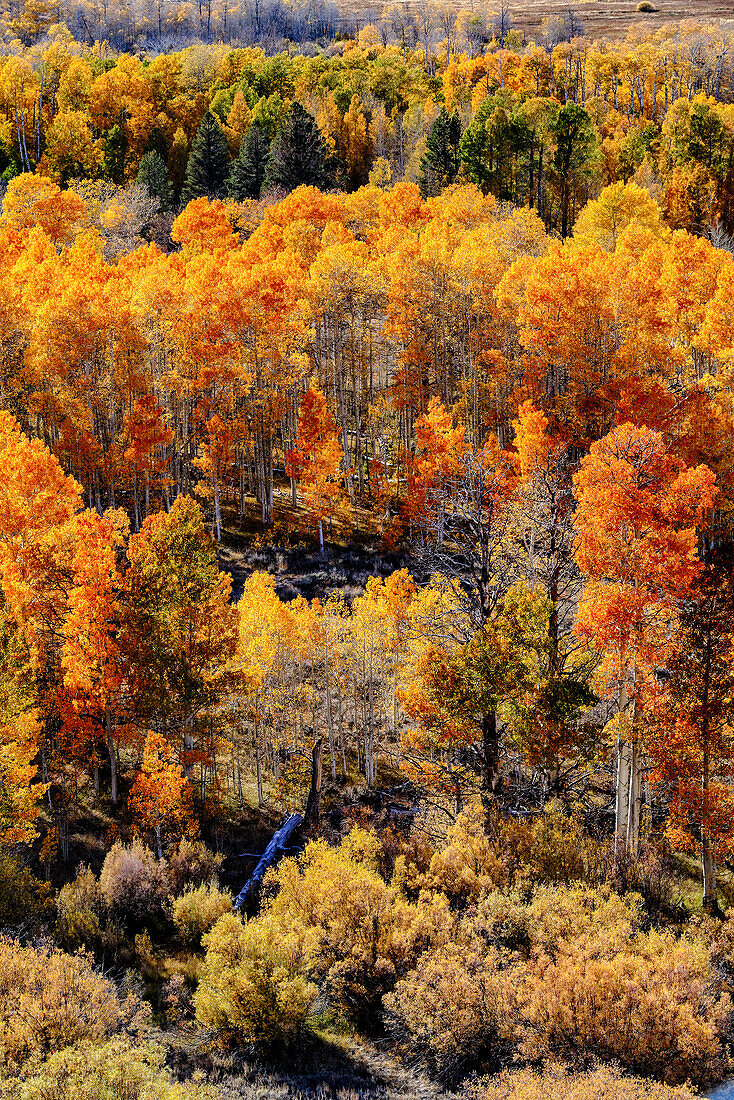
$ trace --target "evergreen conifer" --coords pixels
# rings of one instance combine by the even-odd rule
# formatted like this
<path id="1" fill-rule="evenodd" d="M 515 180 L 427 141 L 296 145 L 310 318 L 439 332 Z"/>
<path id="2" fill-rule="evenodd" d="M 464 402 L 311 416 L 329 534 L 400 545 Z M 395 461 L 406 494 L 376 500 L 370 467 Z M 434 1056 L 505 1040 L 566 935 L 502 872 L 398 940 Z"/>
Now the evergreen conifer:
<path id="1" fill-rule="evenodd" d="M 298 102 L 294 102 L 284 117 L 281 128 L 273 140 L 264 183 L 265 188 L 278 187 L 290 192 L 302 184 L 325 189 L 334 185 L 334 167 L 332 154 L 313 117 Z"/>
<path id="2" fill-rule="evenodd" d="M 140 162 L 137 179 L 138 183 L 146 187 L 151 197 L 158 199 L 160 210 L 166 211 L 171 209 L 173 197 L 172 186 L 169 178 L 167 166 L 159 153 L 155 151 L 151 151 L 144 154 Z"/>
<path id="3" fill-rule="evenodd" d="M 215 116 L 209 110 L 203 117 L 193 141 L 187 165 L 181 200 L 184 205 L 193 200 L 202 197 L 211 199 L 222 197 L 230 166 L 229 146 L 225 136 Z"/>
<path id="4" fill-rule="evenodd" d="M 457 110 L 450 116 L 444 106 L 432 126 L 426 141 L 426 149 L 420 163 L 420 170 L 418 182 L 423 197 L 434 196 L 455 181 L 459 171 L 460 163 L 459 147 L 461 136 L 461 124 Z"/>
<path id="5" fill-rule="evenodd" d="M 251 122 L 237 157 L 232 164 L 227 183 L 227 195 L 236 201 L 241 202 L 247 199 L 259 199 L 264 180 L 270 152 L 271 143 L 264 127 L 258 118 Z"/>

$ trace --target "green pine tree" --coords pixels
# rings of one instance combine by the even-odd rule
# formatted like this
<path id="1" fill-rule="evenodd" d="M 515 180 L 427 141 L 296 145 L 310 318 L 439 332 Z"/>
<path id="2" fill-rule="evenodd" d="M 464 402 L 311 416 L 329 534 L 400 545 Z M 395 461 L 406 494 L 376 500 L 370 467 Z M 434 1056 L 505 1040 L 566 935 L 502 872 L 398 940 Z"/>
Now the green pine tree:
<path id="1" fill-rule="evenodd" d="M 426 151 L 421 159 L 418 183 L 423 197 L 435 196 L 456 180 L 460 166 L 459 147 L 461 136 L 461 124 L 457 110 L 450 116 L 443 106 L 438 117 L 433 124 L 426 141 Z"/>
<path id="2" fill-rule="evenodd" d="M 227 184 L 227 195 L 236 201 L 241 202 L 247 199 L 258 199 L 264 180 L 270 152 L 271 143 L 265 128 L 257 118 L 251 122 L 237 157 L 232 164 Z"/>
<path id="3" fill-rule="evenodd" d="M 137 179 L 138 183 L 146 187 L 151 197 L 158 199 L 160 211 L 170 210 L 173 200 L 173 192 L 166 164 L 158 152 L 152 151 L 143 155 L 140 162 Z"/>
<path id="4" fill-rule="evenodd" d="M 122 184 L 124 180 L 124 164 L 127 147 L 127 139 L 123 128 L 115 124 L 105 135 L 103 140 L 104 156 L 102 170 L 104 178 L 118 185 Z"/>
<path id="5" fill-rule="evenodd" d="M 290 192 L 300 185 L 307 185 L 325 189 L 334 186 L 335 180 L 334 160 L 329 148 L 319 129 L 313 116 L 295 101 L 284 117 L 282 125 L 272 144 L 264 184 L 265 188 L 278 187 Z"/>
<path id="6" fill-rule="evenodd" d="M 225 136 L 214 115 L 208 111 L 203 117 L 193 141 L 187 165 L 181 200 L 184 205 L 193 200 L 201 197 L 218 198 L 223 194 L 230 166 L 229 147 Z"/>

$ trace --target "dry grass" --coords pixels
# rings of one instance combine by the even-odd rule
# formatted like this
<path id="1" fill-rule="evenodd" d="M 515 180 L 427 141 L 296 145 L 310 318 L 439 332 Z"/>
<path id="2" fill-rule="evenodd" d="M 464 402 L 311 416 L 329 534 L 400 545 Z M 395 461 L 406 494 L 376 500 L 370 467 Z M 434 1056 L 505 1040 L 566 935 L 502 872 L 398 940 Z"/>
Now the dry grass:
<path id="1" fill-rule="evenodd" d="M 372 1046 L 350 1037 L 316 1036 L 314 1049 L 301 1052 L 302 1066 L 286 1071 L 243 1065 L 239 1074 L 224 1077 L 219 1087 L 220 1100 L 453 1100 L 450 1096 L 422 1075 L 398 1064 Z M 310 1065 L 311 1055 L 318 1060 L 318 1064 Z"/>

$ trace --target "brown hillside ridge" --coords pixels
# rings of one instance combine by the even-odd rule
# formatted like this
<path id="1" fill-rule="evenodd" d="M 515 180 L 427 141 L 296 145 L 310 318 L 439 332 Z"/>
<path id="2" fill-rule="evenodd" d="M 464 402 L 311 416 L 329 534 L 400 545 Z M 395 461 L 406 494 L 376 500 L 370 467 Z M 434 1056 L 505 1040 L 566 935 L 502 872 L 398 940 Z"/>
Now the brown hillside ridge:
<path id="1" fill-rule="evenodd" d="M 683 3 L 678 0 L 643 0 L 642 6 L 635 0 L 583 0 L 570 4 L 552 0 L 534 0 L 527 3 L 513 3 L 508 5 L 510 25 L 531 39 L 538 36 L 545 20 L 566 21 L 570 12 L 582 25 L 584 34 L 591 38 L 602 37 L 625 38 L 631 30 L 641 34 L 649 34 L 668 24 L 689 20 L 710 26 L 712 22 L 720 22 L 723 31 L 734 29 L 734 4 L 718 0 L 689 0 Z M 340 0 L 342 29 L 347 32 L 355 32 L 367 23 L 378 23 L 389 5 L 375 0 L 362 0 L 358 4 Z M 470 3 L 453 3 L 457 11 L 463 8 L 478 12 L 481 5 Z M 420 7 L 420 0 L 408 0 L 401 8 L 417 12 Z"/>

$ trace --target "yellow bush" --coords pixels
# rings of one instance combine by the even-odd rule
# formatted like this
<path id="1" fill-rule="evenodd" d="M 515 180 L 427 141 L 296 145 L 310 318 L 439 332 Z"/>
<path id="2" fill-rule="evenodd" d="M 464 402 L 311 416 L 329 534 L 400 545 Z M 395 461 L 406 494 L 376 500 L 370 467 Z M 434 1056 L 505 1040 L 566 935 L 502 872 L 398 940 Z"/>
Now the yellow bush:
<path id="1" fill-rule="evenodd" d="M 191 887 L 172 901 L 172 918 L 178 932 L 185 943 L 195 946 L 199 944 L 203 935 L 211 930 L 219 918 L 232 910 L 232 898 L 229 892 L 221 890 L 216 882 L 211 884 L 203 884 L 198 887 Z"/>
<path id="2" fill-rule="evenodd" d="M 586 1069 L 591 1058 L 617 1063 L 630 1072 L 650 1075 L 673 1085 L 690 1079 L 699 1084 L 722 1078 L 730 1067 L 725 1047 L 733 1015 L 725 978 L 730 938 L 706 925 L 699 928 L 697 941 L 644 930 L 645 911 L 638 896 L 619 897 L 612 890 L 541 886 L 528 903 L 518 895 L 490 892 L 461 917 L 454 942 L 426 954 L 384 1001 L 389 1025 L 403 1046 L 422 1056 L 429 1070 L 451 1084 L 472 1069 L 486 1068 L 514 1050 L 530 1061 L 561 1060 Z"/>
<path id="3" fill-rule="evenodd" d="M 419 955 L 428 948 L 448 941 L 456 924 L 445 898 L 421 896 L 417 904 L 410 904 L 394 886 L 388 885 L 377 871 L 379 848 L 375 837 L 356 828 L 336 849 L 319 840 L 308 845 L 302 858 L 284 861 L 269 881 L 278 891 L 271 903 L 271 911 L 283 926 L 295 931 L 303 944 L 310 974 L 330 1000 L 359 1024 L 369 1026 L 378 1016 L 383 995 L 394 987 L 396 981 L 413 967 Z"/>
<path id="4" fill-rule="evenodd" d="M 102 909 L 102 898 L 98 882 L 93 872 L 88 867 L 81 867 L 78 872 L 74 881 L 61 888 L 57 901 L 57 934 L 64 947 L 70 950 L 86 947 L 93 951 L 101 941 L 101 932 L 100 917 Z"/>
<path id="5" fill-rule="evenodd" d="M 481 894 L 508 883 L 508 869 L 492 844 L 484 829 L 483 814 L 479 803 L 468 808 L 459 815 L 448 835 L 446 846 L 433 856 L 425 884 L 445 894 L 458 904 L 465 905 L 477 900 Z"/>
<path id="6" fill-rule="evenodd" d="M 478 949 L 481 945 L 495 947 L 506 952 L 516 952 L 524 956 L 528 954 L 530 947 L 530 918 L 527 905 L 515 894 L 504 894 L 494 890 L 482 898 L 476 906 L 461 921 L 458 936 L 459 942 L 467 943 Z"/>
<path id="7" fill-rule="evenodd" d="M 0 940 L 0 1049 L 6 1064 L 18 1065 L 35 1056 L 46 1056 L 82 1041 L 101 1043 L 119 1031 L 143 1031 L 149 1023 L 149 1007 L 135 995 L 120 996 L 114 984 L 94 969 L 89 957 L 84 954 L 70 955 L 57 949 L 24 947 L 6 937 Z"/>
<path id="8" fill-rule="evenodd" d="M 714 969 L 705 946 L 659 933 L 638 934 L 621 945 L 619 931 L 601 929 L 559 944 L 554 959 L 541 951 L 529 968 L 519 993 L 519 1049 L 528 1059 L 556 1058 L 582 1065 L 593 1055 L 605 1061 L 614 1061 L 632 1072 L 648 1074 L 673 1085 L 689 1080 L 699 1085 L 722 1078 L 730 1067 L 724 1044 L 732 1021 L 732 1006 L 722 978 Z"/>
<path id="9" fill-rule="evenodd" d="M 34 1073 L 23 1080 L 8 1083 L 8 1100 L 118 1100 L 210 1100 L 214 1100 L 214 1091 L 198 1083 L 184 1086 L 173 1083 L 165 1066 L 162 1050 L 154 1044 L 134 1045 L 127 1039 L 116 1038 L 99 1047 L 86 1043 L 55 1053 Z"/>
<path id="10" fill-rule="evenodd" d="M 549 802 L 542 813 L 522 821 L 503 822 L 500 826 L 505 853 L 503 857 L 510 868 L 513 881 L 517 883 L 570 885 L 577 882 L 598 883 L 604 879 L 606 872 L 604 848 L 584 830 L 580 816 L 576 814 L 568 816 L 559 802 Z"/>
<path id="11" fill-rule="evenodd" d="M 12 858 L 3 854 L 0 858 L 0 928 L 8 928 L 21 925 L 26 928 L 42 921 L 47 911 L 53 909 L 53 900 L 49 897 L 50 889 L 48 885 L 37 880 L 28 869 L 20 867 Z"/>
<path id="12" fill-rule="evenodd" d="M 608 888 L 591 889 L 581 886 L 570 888 L 542 886 L 536 889 L 528 906 L 528 934 L 532 951 L 536 953 L 554 954 L 562 943 L 576 940 L 583 936 L 604 938 L 607 952 L 622 949 L 643 926 L 645 915 L 641 897 L 632 893 L 623 897 Z"/>
<path id="13" fill-rule="evenodd" d="M 479 804 L 472 804 L 458 816 L 448 835 L 445 847 L 434 854 L 424 882 L 426 886 L 444 892 L 456 905 L 467 906 L 492 889 L 548 883 L 569 885 L 575 882 L 599 883 L 605 878 L 606 864 L 603 847 L 587 835 L 578 816 L 568 816 L 557 803 L 549 803 L 544 813 L 519 821 L 507 821 L 497 814 L 487 831 L 484 812 Z"/>
<path id="14" fill-rule="evenodd" d="M 623 1075 L 618 1069 L 611 1067 L 601 1067 L 585 1073 L 571 1073 L 562 1066 L 554 1066 L 541 1073 L 529 1069 L 506 1071 L 496 1077 L 480 1081 L 469 1090 L 467 1100 L 550 1100 L 613 1100 L 694 1100 L 694 1094 L 685 1088 L 673 1088 L 647 1080 Z"/>
<path id="15" fill-rule="evenodd" d="M 503 968 L 504 961 L 494 947 L 483 953 L 463 945 L 450 944 L 420 959 L 420 965 L 396 986 L 395 992 L 386 996 L 384 1001 L 389 1027 L 404 1047 L 421 1055 L 430 1072 L 449 1084 L 454 1084 L 471 1068 L 493 1063 L 501 1051 L 509 1053 L 515 1008 L 514 986 L 518 978 L 513 968 Z"/>
<path id="16" fill-rule="evenodd" d="M 204 1025 L 218 1029 L 224 1038 L 234 1044 L 258 1044 L 269 1046 L 292 1043 L 302 1029 L 317 993 L 316 988 L 307 981 L 301 941 L 296 934 L 285 931 L 269 912 L 244 924 L 239 914 L 230 913 L 221 917 L 211 931 L 204 936 L 206 951 L 203 973 L 194 997 L 197 1019 Z"/>

